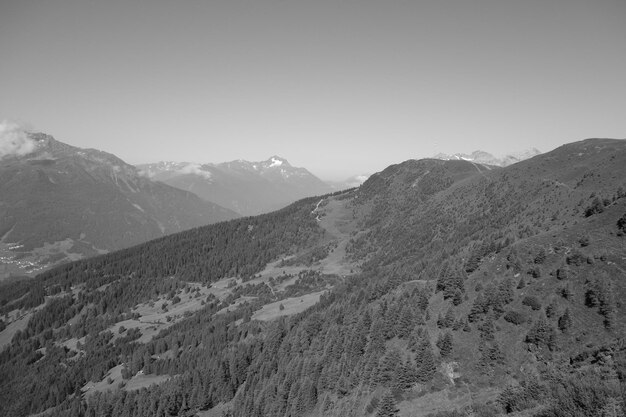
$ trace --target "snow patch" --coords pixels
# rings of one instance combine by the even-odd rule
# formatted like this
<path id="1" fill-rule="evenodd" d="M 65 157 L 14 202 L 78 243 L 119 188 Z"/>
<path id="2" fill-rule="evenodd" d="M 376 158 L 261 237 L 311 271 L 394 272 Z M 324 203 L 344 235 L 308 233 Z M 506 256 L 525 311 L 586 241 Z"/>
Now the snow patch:
<path id="1" fill-rule="evenodd" d="M 140 211 L 145 213 L 145 210 L 140 206 L 138 204 L 132 203 L 133 206 Z"/>
<path id="2" fill-rule="evenodd" d="M 271 158 L 271 162 L 269 166 L 269 167 L 273 167 L 280 166 L 284 163 L 280 160 L 275 158 Z"/>

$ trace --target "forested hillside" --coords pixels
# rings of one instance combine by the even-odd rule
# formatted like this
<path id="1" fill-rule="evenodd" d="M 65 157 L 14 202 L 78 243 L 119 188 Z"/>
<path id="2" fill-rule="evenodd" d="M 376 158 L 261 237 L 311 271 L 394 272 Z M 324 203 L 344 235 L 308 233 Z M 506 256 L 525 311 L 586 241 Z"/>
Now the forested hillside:
<path id="1" fill-rule="evenodd" d="M 304 200 L 271 214 L 234 220 L 169 236 L 118 252 L 58 267 L 30 281 L 5 284 L 1 289 L 0 402 L 5 415 L 124 416 L 592 416 L 619 416 L 626 412 L 626 328 L 624 299 L 626 288 L 626 140 L 592 139 L 570 144 L 503 169 L 463 161 L 409 160 L 372 176 L 358 189 Z"/>

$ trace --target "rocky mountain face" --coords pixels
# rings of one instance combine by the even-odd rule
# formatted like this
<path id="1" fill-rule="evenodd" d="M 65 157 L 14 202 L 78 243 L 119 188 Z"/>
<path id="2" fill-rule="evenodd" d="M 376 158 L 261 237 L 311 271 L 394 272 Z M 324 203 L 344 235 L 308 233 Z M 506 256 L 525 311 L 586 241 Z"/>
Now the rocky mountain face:
<path id="1" fill-rule="evenodd" d="M 109 414 L 116 415 L 347 416 L 595 416 L 624 414 L 626 386 L 626 307 L 622 301 L 626 295 L 626 140 L 591 139 L 570 144 L 504 168 L 492 169 L 466 160 L 408 160 L 373 175 L 357 189 L 304 199 L 273 213 L 229 221 L 172 235 L 121 251 L 61 266 L 28 281 L 0 286 L 0 343 L 5 340 L 0 362 L 0 400 L 8 417 L 45 412 L 69 416 Z"/>
<path id="2" fill-rule="evenodd" d="M 497 157 L 487 152 L 478 150 L 473 152 L 470 154 L 458 153 L 451 155 L 440 153 L 434 156 L 433 159 L 450 160 L 463 160 L 488 165 L 504 167 L 533 157 L 542 153 L 536 148 L 534 148 L 524 151 L 508 154 L 502 157 Z"/>
<path id="3" fill-rule="evenodd" d="M 216 164 L 203 164 L 164 162 L 137 166 L 144 175 L 156 181 L 161 181 L 174 187 L 195 193 L 204 199 L 230 209 L 242 215 L 254 215 L 279 209 L 297 200 L 305 197 L 324 194 L 333 191 L 332 187 L 322 181 L 305 169 L 291 166 L 288 161 L 276 155 L 265 161 L 253 162 L 241 160 Z"/>
<path id="4" fill-rule="evenodd" d="M 81 149 L 62 143 L 47 135 L 37 133 L 26 136 L 32 149 L 22 154 L 7 154 L 0 161 L 0 275 L 27 273 L 31 274 L 56 263 L 120 249 L 168 234 L 237 217 L 236 213 L 200 199 L 195 195 L 140 176 L 135 168 L 113 155 L 93 149 Z"/>

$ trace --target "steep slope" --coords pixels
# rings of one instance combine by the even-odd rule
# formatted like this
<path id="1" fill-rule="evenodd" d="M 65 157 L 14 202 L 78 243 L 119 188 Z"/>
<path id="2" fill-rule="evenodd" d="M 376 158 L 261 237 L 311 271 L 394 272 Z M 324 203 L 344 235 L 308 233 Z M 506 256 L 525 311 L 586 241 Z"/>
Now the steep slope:
<path id="1" fill-rule="evenodd" d="M 138 175 L 136 169 L 113 155 L 101 151 L 80 149 L 59 142 L 47 135 L 31 134 L 29 138 L 35 145 L 34 150 L 24 155 L 9 155 L 0 160 L 0 247 L 3 265 L 0 273 L 13 272 L 31 273 L 61 261 L 70 260 L 127 247 L 167 234 L 236 217 L 235 213 L 200 199 L 194 195 L 163 184 L 150 181 Z"/>
<path id="2" fill-rule="evenodd" d="M 291 166 L 285 159 L 274 156 L 265 161 L 251 162 L 241 160 L 217 164 L 200 164 L 164 162 L 142 165 L 137 167 L 148 177 L 158 181 L 162 181 L 172 186 L 195 193 L 204 199 L 215 203 L 244 215 L 254 215 L 279 209 L 301 198 L 328 193 L 332 188 L 305 169 Z"/>
<path id="3" fill-rule="evenodd" d="M 0 356 L 0 372 L 10 376 L 0 383 L 0 404 L 7 404 L 8 416 L 44 411 L 71 416 L 112 411 L 112 415 L 309 415 L 332 416 L 391 415 L 414 416 L 503 415 L 534 416 L 617 415 L 624 410 L 626 363 L 624 304 L 626 269 L 626 140 L 592 139 L 571 144 L 501 170 L 467 161 L 410 160 L 373 175 L 358 189 L 302 200 L 280 211 L 252 218 L 239 219 L 166 237 L 126 250 L 70 264 L 41 274 L 34 283 L 16 283 L 2 287 L 0 302 L 7 326 L 0 336 L 16 334 Z M 143 392 L 132 388 L 147 380 L 158 383 Z"/>

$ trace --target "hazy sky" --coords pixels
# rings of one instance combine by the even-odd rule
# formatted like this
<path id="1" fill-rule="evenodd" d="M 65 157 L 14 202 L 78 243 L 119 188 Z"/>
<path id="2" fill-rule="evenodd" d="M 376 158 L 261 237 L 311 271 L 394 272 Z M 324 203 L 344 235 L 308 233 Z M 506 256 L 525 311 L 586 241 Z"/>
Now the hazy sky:
<path id="1" fill-rule="evenodd" d="M 319 1 L 226 1 L 0 0 L 0 119 L 19 120 L 74 146 L 100 148 L 133 163 L 167 160 L 218 162 L 235 159 L 262 160 L 276 153 L 326 179 L 341 179 L 353 174 L 377 171 L 405 159 L 431 156 L 438 152 L 470 152 L 479 148 L 497 154 L 534 147 L 546 152 L 564 143 L 591 137 L 626 137 L 626 0 L 547 0 Z"/>

